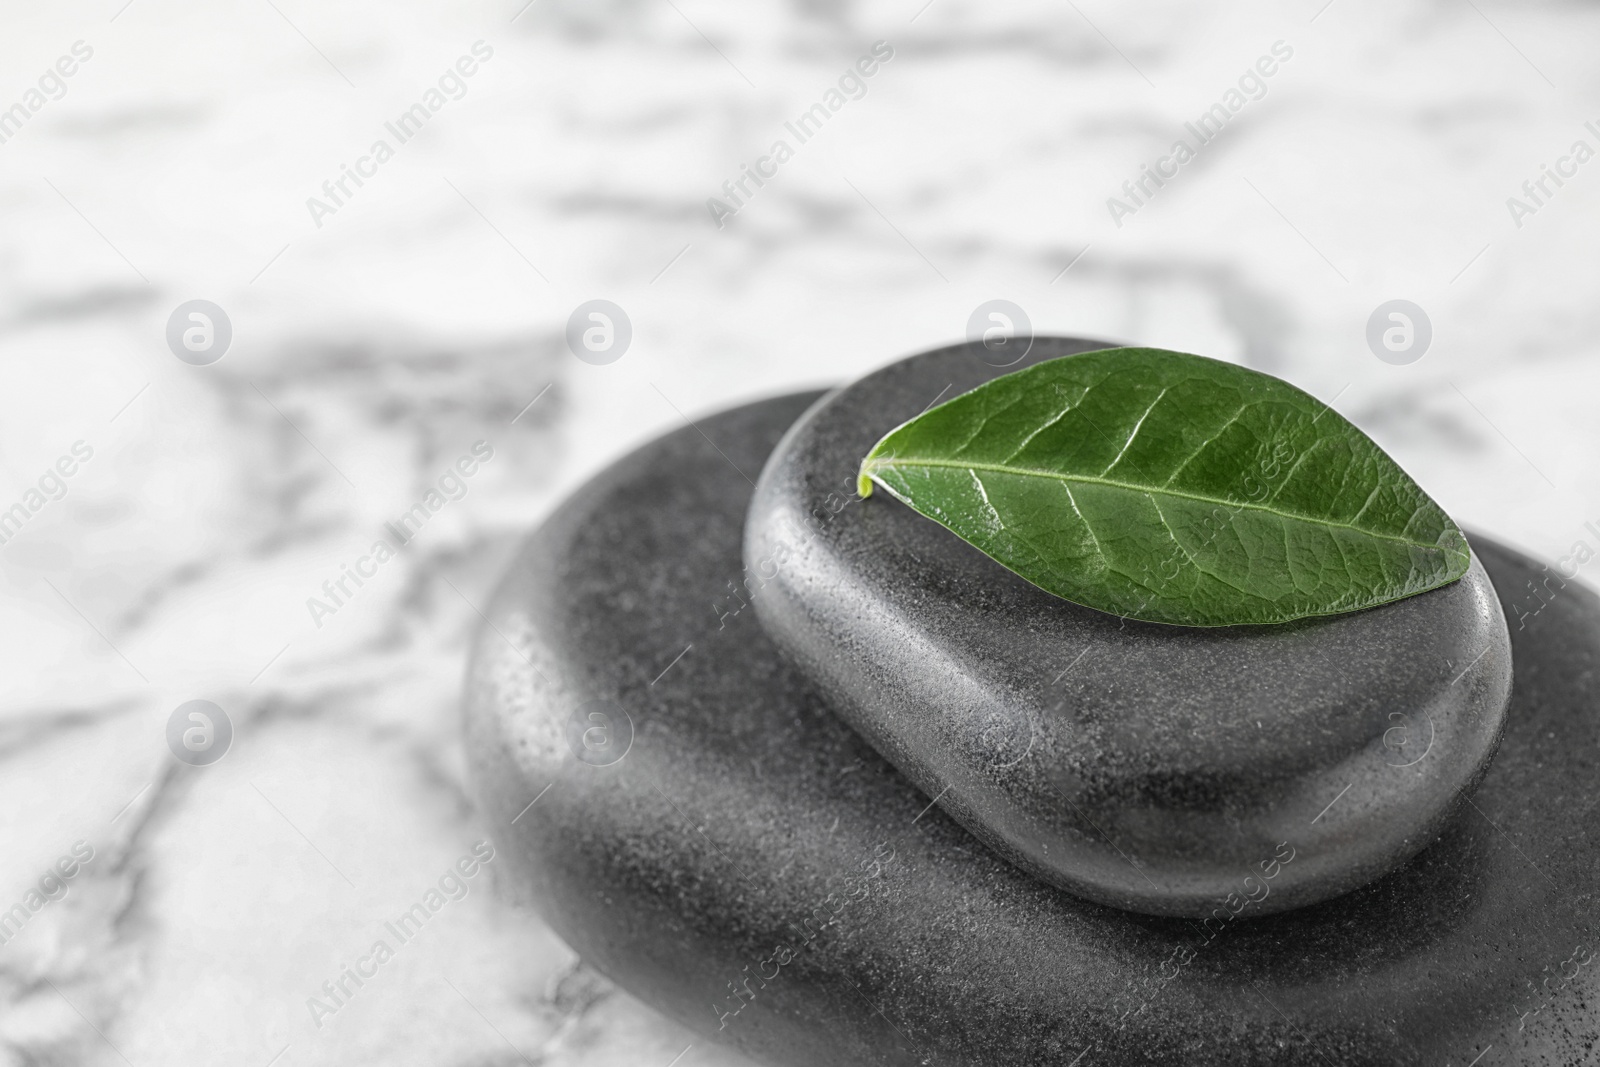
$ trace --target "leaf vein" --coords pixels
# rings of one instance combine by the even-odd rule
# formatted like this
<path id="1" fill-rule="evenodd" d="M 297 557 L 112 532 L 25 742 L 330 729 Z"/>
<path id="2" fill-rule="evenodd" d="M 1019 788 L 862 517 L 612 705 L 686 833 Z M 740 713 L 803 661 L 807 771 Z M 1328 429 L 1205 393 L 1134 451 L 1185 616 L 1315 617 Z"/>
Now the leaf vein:
<path id="1" fill-rule="evenodd" d="M 1230 419 L 1215 431 L 1202 440 L 1195 450 L 1176 467 L 1161 488 L 1167 488 L 1183 471 L 1193 461 L 1211 444 L 1215 442 L 1229 427 L 1239 420 L 1250 407 L 1255 406 L 1255 402 L 1245 402 L 1240 408 Z"/>
<path id="2" fill-rule="evenodd" d="M 999 474 L 1096 485 L 1137 494 L 1150 494 L 1151 488 L 1099 477 L 964 461 L 898 457 L 891 462 L 872 464 L 869 476 L 881 469 L 911 467 L 977 471 Z M 1284 519 L 1290 519 L 1312 525 L 1351 530 L 1376 539 L 1423 548 L 1440 548 L 1437 544 L 1344 523 L 1269 507 L 1254 503 L 1179 491 L 1162 486 L 1155 489 L 1164 495 L 1212 505 L 1225 505 L 1241 510 L 1255 511 Z"/>
<path id="3" fill-rule="evenodd" d="M 1102 478 L 1111 471 L 1123 457 L 1131 446 L 1145 421 L 1160 401 L 1169 392 L 1170 386 L 1163 386 L 1155 398 L 1135 423 L 1124 444 L 1117 454 L 1102 472 Z"/>

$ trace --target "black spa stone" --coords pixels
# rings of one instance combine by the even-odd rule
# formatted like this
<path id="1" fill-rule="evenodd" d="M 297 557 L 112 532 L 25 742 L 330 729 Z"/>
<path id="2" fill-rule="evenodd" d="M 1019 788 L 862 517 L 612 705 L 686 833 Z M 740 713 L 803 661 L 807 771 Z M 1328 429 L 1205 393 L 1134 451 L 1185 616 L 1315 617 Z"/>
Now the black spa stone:
<path id="1" fill-rule="evenodd" d="M 1203 923 L 1140 915 L 1095 904 L 1040 882 L 980 844 L 853 732 L 779 653 L 727 586 L 742 581 L 740 538 L 752 479 L 778 437 L 814 398 L 799 395 L 710 416 L 625 458 L 561 506 L 518 555 L 475 643 L 466 692 L 467 745 L 483 815 L 508 861 L 508 882 L 590 963 L 651 1005 L 705 1035 L 774 1065 L 1330 1065 L 1587 1063 L 1599 1036 L 1593 895 L 1599 883 L 1600 600 L 1573 582 L 1511 638 L 1516 681 L 1500 750 L 1477 790 L 1427 850 L 1388 876 L 1326 903 L 1272 916 L 1247 903 L 1235 917 Z M 1500 589 L 1517 590 L 1536 570 L 1525 557 L 1477 538 L 1473 543 Z M 1295 837 L 1272 885 L 1315 857 Z M 1336 804 L 1321 820 L 1339 826 L 1357 813 Z"/>
<path id="2" fill-rule="evenodd" d="M 1287 625 L 1205 629 L 1133 622 L 1049 595 L 882 491 L 861 502 L 851 492 L 860 462 L 882 435 L 929 406 L 1009 371 L 986 364 L 987 349 L 973 343 L 913 356 L 863 378 L 812 408 L 787 434 L 764 469 L 747 521 L 744 562 L 754 581 L 753 605 L 768 633 L 814 680 L 835 709 L 926 794 L 998 853 L 1049 882 L 1102 903 L 1149 913 L 1205 918 L 1230 894 L 1261 912 L 1285 910 L 1336 896 L 1392 870 L 1431 841 L 1494 755 L 1511 683 L 1510 647 L 1502 612 L 1481 562 L 1451 586 L 1370 610 Z M 1105 345 L 1061 339 L 1037 339 L 1026 363 Z M 1286 841 L 1298 856 L 1289 866 L 1273 858 Z"/>

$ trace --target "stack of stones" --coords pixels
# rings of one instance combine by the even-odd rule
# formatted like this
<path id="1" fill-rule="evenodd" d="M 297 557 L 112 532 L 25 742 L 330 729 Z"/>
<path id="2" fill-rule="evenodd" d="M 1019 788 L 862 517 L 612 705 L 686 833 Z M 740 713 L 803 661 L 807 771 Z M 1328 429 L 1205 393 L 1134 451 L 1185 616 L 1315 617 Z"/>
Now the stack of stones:
<path id="1" fill-rule="evenodd" d="M 466 734 L 480 802 L 512 874 L 512 888 L 591 964 L 664 1013 L 765 1063 L 789 1065 L 1432 1064 L 1578 1062 L 1600 1037 L 1589 900 L 1600 879 L 1600 829 L 1579 816 L 1597 800 L 1600 600 L 1574 584 L 1522 629 L 1508 633 L 1497 588 L 1513 596 L 1538 569 L 1527 557 L 1475 537 L 1470 573 L 1447 587 L 1364 612 L 1270 627 L 1194 629 L 1126 621 L 1050 596 L 886 495 L 855 496 L 858 461 L 889 428 L 1000 373 L 975 343 L 912 356 L 840 390 L 747 404 L 650 443 L 585 485 L 530 537 L 505 579 L 474 648 L 466 695 Z M 1026 363 L 1106 346 L 1072 339 L 1036 339 Z"/>

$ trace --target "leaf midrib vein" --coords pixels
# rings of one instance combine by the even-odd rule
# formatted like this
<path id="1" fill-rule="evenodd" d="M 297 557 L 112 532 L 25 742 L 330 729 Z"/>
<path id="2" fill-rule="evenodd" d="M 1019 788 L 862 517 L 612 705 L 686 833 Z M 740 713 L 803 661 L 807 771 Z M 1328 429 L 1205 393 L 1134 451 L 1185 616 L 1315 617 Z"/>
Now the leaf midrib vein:
<path id="1" fill-rule="evenodd" d="M 1152 497 L 1156 494 L 1265 513 L 1281 518 L 1292 519 L 1312 525 L 1350 530 L 1373 538 L 1426 549 L 1448 550 L 1441 546 L 1356 526 L 1348 523 L 1336 522 L 1250 503 L 1183 492 L 1164 487 L 1145 487 L 1099 477 L 1005 466 L 989 463 L 911 458 L 900 456 L 888 462 L 867 465 L 869 475 L 880 469 L 900 467 L 918 467 L 961 470 L 1038 478 L 1103 486 Z"/>

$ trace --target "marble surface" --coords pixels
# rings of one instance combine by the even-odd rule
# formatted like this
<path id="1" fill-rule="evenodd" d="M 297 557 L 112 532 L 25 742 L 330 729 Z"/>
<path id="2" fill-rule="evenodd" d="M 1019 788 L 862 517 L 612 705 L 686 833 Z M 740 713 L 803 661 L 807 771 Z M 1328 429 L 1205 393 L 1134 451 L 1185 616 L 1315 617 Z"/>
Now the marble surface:
<path id="1" fill-rule="evenodd" d="M 813 1 L 724 8 L 700 0 L 323 6 L 280 0 L 202 7 L 157 0 L 7 6 L 0 44 L 0 109 L 10 108 L 80 40 L 94 53 L 0 145 L 0 507 L 10 507 L 80 440 L 93 454 L 0 550 L 0 634 L 7 652 L 0 715 L 0 903 L 9 908 L 81 840 L 95 856 L 0 949 L 0 1063 L 486 1063 L 715 1065 L 743 1062 L 666 1022 L 586 969 L 545 927 L 510 906 L 493 862 L 319 1028 L 306 1004 L 492 830 L 466 801 L 456 713 L 466 638 L 518 537 L 582 480 L 639 442 L 737 400 L 842 380 L 963 333 L 973 308 L 997 296 L 1022 305 L 1036 328 L 1201 351 L 1287 376 L 1366 428 L 1461 522 L 1592 577 L 1600 536 L 1600 425 L 1594 418 L 1600 164 L 1589 162 L 1517 221 L 1506 202 L 1600 125 L 1600 76 L 1590 56 L 1600 10 L 1588 3 L 1381 4 L 1348 0 L 1230 5 Z M 1294 51 L 1224 131 L 1118 227 L 1106 204 L 1280 40 Z M 719 230 L 705 206 L 882 39 L 895 55 Z M 495 454 L 407 547 L 318 626 L 307 606 L 480 440 Z M 465 88 L 330 216 L 306 207 L 480 39 L 494 50 Z M 163 736 L 172 710 L 191 698 L 216 701 L 237 731 L 228 756 L 204 769 L 178 764 Z M 571 310 L 595 296 L 621 304 L 635 325 L 630 351 L 605 367 L 578 362 L 562 340 Z M 195 297 L 218 302 L 234 324 L 231 350 L 209 368 L 180 363 L 163 338 L 172 309 Z M 1369 314 L 1396 297 L 1425 307 L 1435 336 L 1424 358 L 1399 367 L 1376 359 L 1364 339 Z"/>

